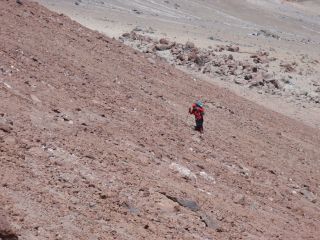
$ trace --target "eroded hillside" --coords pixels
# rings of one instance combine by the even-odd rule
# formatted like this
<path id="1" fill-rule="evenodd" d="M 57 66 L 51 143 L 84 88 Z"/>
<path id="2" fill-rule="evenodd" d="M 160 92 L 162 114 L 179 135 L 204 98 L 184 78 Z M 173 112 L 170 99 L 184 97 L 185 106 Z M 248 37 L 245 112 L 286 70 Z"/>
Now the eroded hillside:
<path id="1" fill-rule="evenodd" d="M 152 59 L 96 32 L 91 31 L 66 17 L 49 11 L 37 4 L 24 1 L 21 6 L 14 1 L 0 1 L 0 68 L 0 173 L 1 181 L 0 192 L 1 210 L 6 216 L 4 227 L 0 227 L 2 235 L 9 227 L 21 239 L 227 239 L 316 239 L 319 234 L 319 157 L 320 131 L 314 129 L 243 99 L 226 90 L 182 73 L 158 58 Z M 206 103 L 205 134 L 202 138 L 192 130 L 193 118 L 186 113 L 189 106 L 197 98 L 202 98 Z"/>

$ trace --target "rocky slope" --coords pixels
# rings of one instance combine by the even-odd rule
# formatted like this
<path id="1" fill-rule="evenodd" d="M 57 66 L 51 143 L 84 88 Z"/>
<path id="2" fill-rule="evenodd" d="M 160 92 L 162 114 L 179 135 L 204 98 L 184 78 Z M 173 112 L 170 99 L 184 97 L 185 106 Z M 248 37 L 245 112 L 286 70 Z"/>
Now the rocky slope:
<path id="1" fill-rule="evenodd" d="M 151 58 L 128 47 L 117 41 L 90 30 L 62 15 L 51 12 L 37 4 L 24 0 L 22 6 L 14 1 L 0 1 L 1 34 L 0 39 L 0 198 L 1 206 L 0 237 L 4 239 L 73 239 L 277 239 L 318 239 L 320 214 L 318 197 L 320 188 L 319 157 L 320 131 L 271 111 L 206 82 L 191 77 L 169 65 L 159 58 Z M 192 130 L 193 120 L 187 113 L 188 106 L 197 98 L 202 98 L 206 105 L 205 133 L 202 138 Z"/>
<path id="2" fill-rule="evenodd" d="M 303 102 L 308 104 L 313 103 L 317 108 L 320 103 L 320 84 L 315 76 L 318 74 L 317 69 L 320 62 L 316 59 L 311 59 L 305 55 L 300 57 L 302 62 L 288 61 L 286 62 L 273 56 L 273 52 L 261 50 L 255 52 L 251 52 L 244 51 L 236 45 L 218 45 L 214 48 L 204 49 L 196 47 L 194 43 L 190 41 L 184 44 L 172 42 L 165 38 L 158 40 L 148 36 L 148 30 L 144 30 L 140 28 L 136 28 L 129 33 L 124 33 L 120 38 L 121 41 L 134 48 L 152 56 L 156 55 L 164 58 L 170 63 L 174 65 L 181 66 L 194 72 L 198 72 L 207 75 L 211 78 L 219 78 L 224 81 L 234 82 L 236 84 L 258 90 L 260 94 L 275 95 L 299 103 Z M 308 86 L 303 82 L 299 81 L 300 78 L 311 78 L 312 83 Z"/>
<path id="3" fill-rule="evenodd" d="M 300 121 L 312 127 L 320 128 L 319 80 L 320 68 L 319 50 L 320 36 L 320 1 L 302 1 L 262 0 L 258 1 L 246 0 L 227 0 L 223 1 L 215 0 L 195 0 L 191 1 L 179 0 L 158 1 L 104 0 L 36 0 L 52 10 L 65 14 L 83 25 L 112 37 L 119 38 L 125 43 L 151 55 L 156 54 L 166 59 L 188 73 L 219 86 L 227 88 L 238 95 L 272 110 Z M 176 44 L 171 46 L 174 51 L 165 50 L 166 46 L 161 50 L 153 48 L 162 38 Z M 186 49 L 182 47 L 188 41 L 196 44 L 194 49 Z M 233 46 L 239 48 L 239 52 L 227 52 L 227 46 Z M 200 66 L 191 59 L 196 59 L 195 54 L 202 59 Z M 252 56 L 262 53 L 266 54 L 258 59 Z M 121 36 L 125 33 L 130 33 L 125 38 Z M 250 68 L 255 69 L 252 75 Z M 231 53 L 233 59 L 228 59 Z"/>

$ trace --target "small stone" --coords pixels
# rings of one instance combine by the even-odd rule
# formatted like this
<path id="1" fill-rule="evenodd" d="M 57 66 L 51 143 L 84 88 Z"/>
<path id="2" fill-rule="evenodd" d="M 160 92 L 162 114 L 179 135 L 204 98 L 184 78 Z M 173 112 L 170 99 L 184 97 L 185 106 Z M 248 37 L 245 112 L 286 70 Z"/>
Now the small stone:
<path id="1" fill-rule="evenodd" d="M 147 58 L 148 62 L 152 64 L 155 64 L 156 63 L 154 59 L 150 58 Z"/>
<path id="2" fill-rule="evenodd" d="M 32 102 L 38 103 L 42 102 L 41 101 L 38 97 L 32 94 L 30 95 L 32 100 L 34 101 Z"/>
<path id="3" fill-rule="evenodd" d="M 299 192 L 308 200 L 313 203 L 316 203 L 317 201 L 317 199 L 315 195 L 310 191 L 306 189 L 301 189 Z"/>
<path id="4" fill-rule="evenodd" d="M 143 28 L 139 26 L 136 26 L 132 31 L 136 32 L 143 31 Z"/>
<path id="5" fill-rule="evenodd" d="M 195 44 L 192 42 L 189 41 L 185 44 L 185 48 L 188 49 L 194 49 L 195 48 Z"/>
<path id="6" fill-rule="evenodd" d="M 167 50 L 171 48 L 171 46 L 166 44 L 157 44 L 156 46 L 155 44 L 155 49 L 159 51 L 162 51 Z"/>
<path id="7" fill-rule="evenodd" d="M 245 84 L 242 80 L 238 79 L 234 79 L 234 82 L 239 85 L 241 85 Z"/>
<path id="8" fill-rule="evenodd" d="M 245 75 L 244 79 L 247 80 L 247 81 L 252 79 L 254 77 L 250 74 L 246 75 Z"/>
<path id="9" fill-rule="evenodd" d="M 227 51 L 234 52 L 239 52 L 239 47 L 235 46 L 227 46 Z"/>
<path id="10" fill-rule="evenodd" d="M 201 221 L 205 223 L 206 227 L 213 228 L 211 229 L 217 230 L 219 227 L 218 220 L 213 216 L 211 216 L 205 213 L 202 213 L 200 217 Z"/>
<path id="11" fill-rule="evenodd" d="M 104 200 L 107 199 L 107 195 L 105 194 L 100 194 L 100 198 Z"/>
<path id="12" fill-rule="evenodd" d="M 9 136 L 9 137 L 4 138 L 4 142 L 8 145 L 14 145 L 18 142 L 17 141 L 14 137 Z"/>
<path id="13" fill-rule="evenodd" d="M 123 36 L 121 37 L 128 38 L 130 37 L 130 33 L 125 33 L 121 35 Z"/>
<path id="14" fill-rule="evenodd" d="M 163 38 L 159 40 L 159 43 L 162 44 L 169 45 L 170 42 L 168 42 L 170 41 L 164 38 Z"/>
<path id="15" fill-rule="evenodd" d="M 245 205 L 245 196 L 241 194 L 236 194 L 233 199 L 233 202 L 236 204 Z"/>
<path id="16" fill-rule="evenodd" d="M 177 199 L 177 201 L 180 205 L 189 209 L 193 211 L 197 211 L 201 209 L 200 208 L 196 202 L 191 200 L 179 199 Z"/>
<path id="17" fill-rule="evenodd" d="M 143 13 L 143 12 L 137 9 L 133 9 L 132 11 L 139 15 Z"/>

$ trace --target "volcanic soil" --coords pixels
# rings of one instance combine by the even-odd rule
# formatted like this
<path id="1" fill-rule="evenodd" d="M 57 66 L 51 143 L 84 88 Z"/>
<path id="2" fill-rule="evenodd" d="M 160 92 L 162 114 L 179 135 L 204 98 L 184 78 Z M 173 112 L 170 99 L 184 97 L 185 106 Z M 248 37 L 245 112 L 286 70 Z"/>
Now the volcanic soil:
<path id="1" fill-rule="evenodd" d="M 5 239 L 179 239 L 317 239 L 320 234 L 320 205 L 318 197 L 320 192 L 320 131 L 242 98 L 229 91 L 178 70 L 160 58 L 151 58 L 115 40 L 82 26 L 64 15 L 52 12 L 36 3 L 25 1 L 18 5 L 15 1 L 1 0 L 0 5 L 0 209 L 0 238 Z M 187 111 L 192 102 L 200 98 L 205 102 L 205 132 L 202 137 L 192 129 L 194 121 Z"/>

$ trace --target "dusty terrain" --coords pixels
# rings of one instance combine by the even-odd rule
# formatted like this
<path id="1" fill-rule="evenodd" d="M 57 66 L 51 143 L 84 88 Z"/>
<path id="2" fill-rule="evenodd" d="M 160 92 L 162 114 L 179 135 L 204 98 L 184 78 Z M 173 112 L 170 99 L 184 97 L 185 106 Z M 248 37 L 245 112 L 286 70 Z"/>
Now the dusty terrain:
<path id="1" fill-rule="evenodd" d="M 157 1 L 149 0 L 137 0 L 133 1 L 121 0 L 38 0 L 52 10 L 65 13 L 73 19 L 92 29 L 102 32 L 111 37 L 119 38 L 124 33 L 129 33 L 133 30 L 140 35 L 151 37 L 156 44 L 162 37 L 179 44 L 184 44 L 188 41 L 194 42 L 196 47 L 202 48 L 202 51 L 207 53 L 211 48 L 215 49 L 219 45 L 235 45 L 241 49 L 238 53 L 232 54 L 235 61 L 252 63 L 251 56 L 259 52 L 267 52 L 268 58 L 275 60 L 258 62 L 253 65 L 259 69 L 258 78 L 253 77 L 253 81 L 267 82 L 271 80 L 279 82 L 277 91 L 268 87 L 257 87 L 251 88 L 252 82 L 247 80 L 247 71 L 244 75 L 240 70 L 235 69 L 231 75 L 220 71 L 220 64 L 212 68 L 212 59 L 201 66 L 190 67 L 190 63 L 173 62 L 169 51 L 156 51 L 152 53 L 161 56 L 184 71 L 204 80 L 229 89 L 239 95 L 268 108 L 296 119 L 314 127 L 320 128 L 320 82 L 319 78 L 320 72 L 320 1 L 299 1 L 265 0 L 256 1 L 248 0 L 229 0 L 225 1 L 213 0 L 196 0 L 192 1 L 180 0 Z M 146 44 L 140 39 L 126 39 L 122 42 L 146 53 Z M 227 53 L 219 52 L 222 57 Z M 289 69 L 283 66 L 290 66 Z"/>
<path id="2" fill-rule="evenodd" d="M 0 184 L 0 239 L 134 239 L 317 239 L 320 234 L 320 205 L 318 197 L 320 192 L 320 131 L 240 97 L 225 89 L 186 74 L 158 57 L 154 58 L 126 46 L 120 42 L 88 29 L 60 14 L 51 12 L 35 3 L 24 0 L 22 6 L 13 1 L 0 1 Z M 193 131 L 193 118 L 187 114 L 187 109 L 194 100 L 200 98 L 206 101 L 205 135 L 201 137 Z"/>

